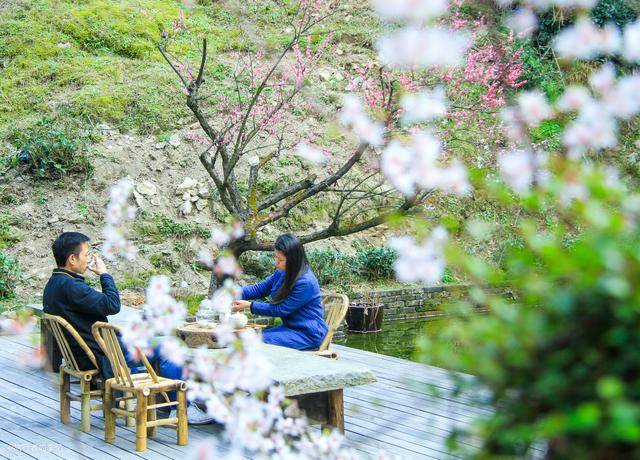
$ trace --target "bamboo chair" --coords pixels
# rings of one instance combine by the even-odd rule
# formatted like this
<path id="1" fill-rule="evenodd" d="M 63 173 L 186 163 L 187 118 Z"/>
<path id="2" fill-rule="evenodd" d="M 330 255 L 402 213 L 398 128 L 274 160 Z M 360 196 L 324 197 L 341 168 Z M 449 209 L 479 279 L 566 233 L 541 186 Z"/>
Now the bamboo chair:
<path id="1" fill-rule="evenodd" d="M 177 445 L 186 446 L 188 442 L 188 432 L 186 408 L 186 382 L 179 380 L 173 380 L 158 376 L 144 354 L 137 350 L 146 369 L 147 373 L 131 374 L 116 335 L 119 330 L 118 326 L 103 322 L 96 322 L 92 327 L 93 335 L 110 362 L 115 376 L 105 382 L 104 402 L 105 408 L 105 441 L 111 443 L 115 440 L 115 420 L 117 416 L 127 417 L 134 417 L 136 428 L 136 451 L 145 451 L 147 446 L 147 436 L 155 437 L 157 426 L 170 426 L 177 429 Z M 177 417 L 157 420 L 156 408 L 177 406 Z M 114 406 L 116 401 L 135 399 L 136 403 L 135 411 Z M 166 391 L 177 391 L 177 401 L 170 401 Z M 158 404 L 155 397 L 158 393 L 163 396 L 164 402 Z M 115 391 L 122 391 L 125 397 L 115 398 Z"/>
<path id="2" fill-rule="evenodd" d="M 330 293 L 325 295 L 322 302 L 324 311 L 326 310 L 328 305 L 328 313 L 326 314 L 325 321 L 328 327 L 328 331 L 318 350 L 310 351 L 310 353 L 333 359 L 337 359 L 338 355 L 336 351 L 330 349 L 333 337 L 335 332 L 345 318 L 349 305 L 349 301 L 347 296 L 343 294 Z"/>
<path id="3" fill-rule="evenodd" d="M 59 375 L 60 379 L 59 389 L 60 399 L 60 418 L 62 423 L 68 424 L 70 417 L 70 401 L 79 401 L 81 405 L 81 428 L 83 432 L 90 432 L 90 416 L 92 411 L 103 410 L 103 404 L 91 405 L 92 400 L 103 401 L 103 387 L 98 368 L 97 362 L 94 354 L 76 330 L 62 317 L 44 313 L 43 322 L 51 331 L 65 360 L 61 363 Z M 88 370 L 80 370 L 65 334 L 64 330 L 75 340 L 85 353 L 95 368 Z M 71 384 L 80 384 L 80 393 L 71 393 Z M 95 390 L 90 389 L 92 381 L 96 383 L 99 389 Z M 72 381 L 71 376 L 76 377 L 78 381 Z"/>

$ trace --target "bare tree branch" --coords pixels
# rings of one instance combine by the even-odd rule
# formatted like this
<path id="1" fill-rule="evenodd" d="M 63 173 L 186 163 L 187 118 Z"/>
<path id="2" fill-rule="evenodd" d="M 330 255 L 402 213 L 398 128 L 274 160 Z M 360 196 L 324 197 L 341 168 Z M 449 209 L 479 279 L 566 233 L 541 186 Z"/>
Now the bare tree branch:
<path id="1" fill-rule="evenodd" d="M 369 144 L 362 142 L 346 163 L 333 174 L 299 194 L 294 196 L 292 200 L 284 204 L 280 209 L 269 214 L 258 222 L 257 227 L 261 227 L 265 225 L 281 218 L 287 215 L 291 209 L 310 197 L 315 195 L 333 184 L 346 174 L 360 159 L 367 148 Z"/>
<path id="2" fill-rule="evenodd" d="M 264 200 L 259 203 L 257 207 L 258 211 L 268 208 L 285 199 L 297 193 L 302 190 L 310 188 L 313 184 L 316 178 L 315 174 L 308 177 L 289 186 Z"/>

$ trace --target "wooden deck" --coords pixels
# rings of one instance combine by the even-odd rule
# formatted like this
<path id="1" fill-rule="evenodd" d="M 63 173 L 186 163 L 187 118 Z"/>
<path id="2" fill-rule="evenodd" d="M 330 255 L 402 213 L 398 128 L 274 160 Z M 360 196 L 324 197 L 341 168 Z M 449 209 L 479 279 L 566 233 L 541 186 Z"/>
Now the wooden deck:
<path id="1" fill-rule="evenodd" d="M 452 383 L 444 370 L 404 360 L 336 345 L 341 358 L 364 364 L 374 371 L 378 379 L 377 383 L 360 387 L 345 389 L 345 427 L 348 444 L 359 451 L 364 458 L 375 455 L 383 448 L 387 453 L 405 458 L 451 458 L 445 447 L 446 436 L 455 428 L 469 425 L 478 416 L 490 413 L 489 408 L 473 406 L 469 395 L 451 396 Z M 28 370 L 16 363 L 16 358 L 36 346 L 37 338 L 0 336 L 0 458 L 70 459 L 81 458 L 104 459 L 187 459 L 201 440 L 210 440 L 222 451 L 226 450 L 221 435 L 214 425 L 191 426 L 189 430 L 189 447 L 178 447 L 175 442 L 175 430 L 159 428 L 157 438 L 149 439 L 147 452 L 135 453 L 135 429 L 118 426 L 115 444 L 108 444 L 103 441 L 103 418 L 99 412 L 92 414 L 92 428 L 90 434 L 79 431 L 79 406 L 72 402 L 71 423 L 68 427 L 59 422 L 57 374 Z M 432 396 L 428 386 L 434 386 L 440 390 L 437 397 Z"/>

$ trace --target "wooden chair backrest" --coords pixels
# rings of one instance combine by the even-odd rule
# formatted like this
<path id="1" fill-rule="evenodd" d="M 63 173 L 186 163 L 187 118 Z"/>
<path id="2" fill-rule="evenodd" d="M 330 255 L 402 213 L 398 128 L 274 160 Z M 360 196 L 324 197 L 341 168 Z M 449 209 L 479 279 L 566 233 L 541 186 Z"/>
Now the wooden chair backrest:
<path id="1" fill-rule="evenodd" d="M 120 331 L 119 326 L 104 322 L 95 322 L 92 327 L 92 333 L 98 344 L 105 354 L 110 363 L 117 383 L 134 388 L 133 380 L 122 349 L 118 340 L 117 335 Z M 155 383 L 159 382 L 158 377 L 145 355 L 137 348 L 138 353 L 147 371 Z"/>
<path id="2" fill-rule="evenodd" d="M 77 372 L 88 369 L 80 369 L 77 363 L 76 358 L 73 354 L 69 343 L 66 336 L 65 331 L 75 340 L 85 353 L 97 370 L 98 366 L 97 361 L 94 354 L 84 340 L 78 333 L 71 324 L 70 324 L 63 318 L 59 316 L 43 313 L 43 321 L 53 334 L 64 358 L 65 364 L 73 370 Z"/>
<path id="3" fill-rule="evenodd" d="M 347 296 L 343 294 L 337 294 L 331 293 L 325 295 L 322 303 L 325 311 L 328 305 L 329 307 L 325 320 L 328 328 L 328 331 L 318 351 L 326 351 L 331 344 L 334 333 L 345 317 L 349 306 L 349 301 Z"/>

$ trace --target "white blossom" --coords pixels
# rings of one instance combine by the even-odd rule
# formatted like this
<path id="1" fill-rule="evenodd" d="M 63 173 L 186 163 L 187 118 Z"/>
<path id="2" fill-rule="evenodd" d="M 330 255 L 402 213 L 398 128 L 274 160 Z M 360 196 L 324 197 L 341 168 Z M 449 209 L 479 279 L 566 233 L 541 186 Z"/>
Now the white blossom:
<path id="1" fill-rule="evenodd" d="M 322 150 L 313 147 L 309 145 L 306 141 L 301 141 L 298 145 L 296 149 L 296 155 L 315 164 L 324 164 L 327 160 L 326 156 Z"/>
<path id="2" fill-rule="evenodd" d="M 396 141 L 391 141 L 382 153 L 381 158 L 381 168 L 385 176 L 397 190 L 406 195 L 412 195 L 415 191 L 415 186 L 417 179 L 417 168 L 414 167 L 414 151 Z"/>
<path id="3" fill-rule="evenodd" d="M 231 239 L 230 235 L 225 231 L 219 228 L 214 226 L 211 230 L 211 234 L 210 241 L 218 247 L 224 247 L 228 245 Z"/>
<path id="4" fill-rule="evenodd" d="M 567 87 L 562 95 L 556 103 L 556 107 L 563 112 L 568 112 L 577 111 L 583 108 L 584 106 L 593 101 L 593 99 L 588 89 L 583 86 L 577 86 L 573 85 Z"/>
<path id="5" fill-rule="evenodd" d="M 640 19 L 626 25 L 623 35 L 623 57 L 628 61 L 634 63 L 640 62 Z"/>
<path id="6" fill-rule="evenodd" d="M 518 97 L 518 105 L 520 113 L 520 119 L 522 120 L 530 126 L 537 126 L 540 122 L 553 116 L 553 111 L 542 92 L 535 90 L 521 93 Z"/>
<path id="7" fill-rule="evenodd" d="M 354 133 L 358 136 L 360 140 L 369 144 L 374 147 L 382 146 L 384 134 L 384 128 L 382 124 L 371 120 L 365 112 L 364 108 L 360 99 L 353 95 L 347 95 L 344 99 L 343 107 L 340 113 L 340 119 L 342 124 L 352 128 Z"/>
<path id="8" fill-rule="evenodd" d="M 439 188 L 446 192 L 461 196 L 467 195 L 471 190 L 471 186 L 469 182 L 467 170 L 463 163 L 457 159 L 454 159 L 449 166 L 442 168 L 440 173 Z"/>
<path id="9" fill-rule="evenodd" d="M 617 80 L 612 90 L 603 95 L 602 101 L 610 114 L 620 119 L 627 120 L 640 113 L 640 75 L 628 75 Z"/>
<path id="10" fill-rule="evenodd" d="M 568 147 L 568 153 L 571 158 L 580 158 L 588 149 L 598 150 L 613 147 L 617 144 L 617 122 L 608 112 L 607 108 L 601 103 L 597 102 L 593 102 L 585 106 L 580 112 L 575 121 L 566 128 L 563 137 L 563 144 Z"/>
<path id="11" fill-rule="evenodd" d="M 105 217 L 106 224 L 103 230 L 104 242 L 102 248 L 102 253 L 106 259 L 113 260 L 118 256 L 124 257 L 128 260 L 133 260 L 137 254 L 137 250 L 131 242 L 126 239 L 125 234 L 125 228 L 127 221 L 131 221 L 135 218 L 136 208 L 127 204 L 129 197 L 133 190 L 133 182 L 128 178 L 123 178 L 110 188 L 110 201 L 107 206 Z"/>
<path id="12" fill-rule="evenodd" d="M 466 34 L 459 31 L 455 32 L 439 26 L 425 28 L 405 27 L 382 37 L 377 44 L 380 59 L 387 66 L 408 69 L 415 66 L 428 68 L 441 67 L 454 67 L 460 65 L 471 42 Z"/>
<path id="13" fill-rule="evenodd" d="M 443 15 L 447 12 L 449 5 L 448 0 L 374 0 L 374 7 L 377 13 L 383 20 L 392 22 L 395 21 L 405 21 L 415 23 L 425 22 Z"/>
<path id="14" fill-rule="evenodd" d="M 596 71 L 591 73 L 588 80 L 590 85 L 593 90 L 603 95 L 612 91 L 616 82 L 616 77 L 615 66 L 611 62 L 607 62 Z"/>
<path id="15" fill-rule="evenodd" d="M 546 168 L 546 155 L 541 152 L 535 153 L 527 149 L 516 149 L 501 155 L 498 159 L 500 173 L 503 179 L 509 186 L 513 190 L 517 193 L 522 195 L 528 193 L 535 179 L 539 185 L 547 185 L 549 172 Z"/>
<path id="16" fill-rule="evenodd" d="M 617 53 L 621 46 L 622 39 L 619 29 L 613 24 L 607 24 L 602 28 L 597 27 L 589 18 L 581 18 L 573 25 L 566 28 L 557 35 L 554 41 L 554 48 L 560 57 L 571 59 L 592 59 L 600 55 L 604 55 Z"/>
<path id="17" fill-rule="evenodd" d="M 410 123 L 428 121 L 444 116 L 447 111 L 447 101 L 444 87 L 439 87 L 431 91 L 424 91 L 417 93 L 409 93 L 402 96 L 400 102 L 404 112 L 402 116 L 405 123 Z"/>
<path id="18" fill-rule="evenodd" d="M 427 285 L 432 284 L 441 280 L 444 273 L 445 266 L 443 253 L 445 244 L 448 238 L 445 228 L 437 227 L 430 236 L 418 245 L 412 237 L 406 236 L 392 238 L 389 245 L 398 252 L 398 257 L 394 264 L 397 279 L 402 282 L 421 282 Z"/>
<path id="19" fill-rule="evenodd" d="M 510 16 L 507 20 L 507 25 L 520 36 L 528 36 L 536 30 L 538 26 L 538 16 L 529 8 L 521 8 Z"/>

